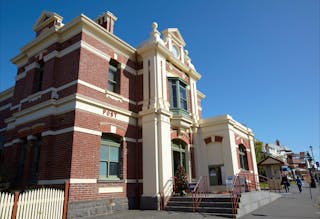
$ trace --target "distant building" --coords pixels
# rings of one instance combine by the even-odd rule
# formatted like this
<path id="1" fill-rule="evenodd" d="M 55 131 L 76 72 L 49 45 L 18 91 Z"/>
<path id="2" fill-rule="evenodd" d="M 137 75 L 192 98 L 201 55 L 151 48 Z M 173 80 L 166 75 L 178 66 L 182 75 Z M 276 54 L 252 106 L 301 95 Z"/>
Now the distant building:
<path id="1" fill-rule="evenodd" d="M 158 209 L 160 194 L 170 197 L 172 190 L 173 178 L 178 167 L 183 166 L 186 170 L 189 181 L 196 181 L 202 176 L 208 176 L 208 182 L 212 191 L 226 190 L 226 178 L 242 172 L 252 175 L 251 183 L 257 182 L 257 169 L 252 131 L 228 115 L 202 119 L 201 101 L 205 96 L 197 89 L 197 82 L 201 77 L 192 63 L 188 53 L 184 48 L 186 44 L 177 28 L 170 28 L 163 31 L 161 38 L 157 24 L 153 23 L 149 39 L 138 47 L 134 48 L 113 34 L 114 24 L 117 19 L 112 13 L 106 12 L 94 21 L 84 15 L 80 15 L 66 24 L 62 24 L 62 17 L 55 13 L 43 12 L 33 27 L 37 37 L 21 48 L 21 53 L 11 60 L 17 67 L 16 83 L 14 87 L 0 93 L 0 114 L 1 168 L 12 187 L 21 188 L 36 185 L 40 186 L 64 184 L 67 179 L 70 183 L 70 192 L 68 212 L 70 217 L 75 217 L 91 208 L 99 208 L 89 212 L 107 213 L 107 203 L 115 202 L 115 210 L 132 208 L 151 209 Z"/>
<path id="2" fill-rule="evenodd" d="M 281 145 L 279 140 L 276 140 L 276 144 L 270 143 L 265 144 L 265 152 L 267 156 L 271 156 L 281 160 L 284 162 L 288 161 L 287 160 L 287 155 L 292 152 L 288 147 Z"/>

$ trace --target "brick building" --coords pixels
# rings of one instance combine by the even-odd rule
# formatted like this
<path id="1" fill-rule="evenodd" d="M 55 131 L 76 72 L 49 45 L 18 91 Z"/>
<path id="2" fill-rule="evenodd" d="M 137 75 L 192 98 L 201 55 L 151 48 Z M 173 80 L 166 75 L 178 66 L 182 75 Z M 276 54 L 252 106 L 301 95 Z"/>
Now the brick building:
<path id="1" fill-rule="evenodd" d="M 0 135 L 2 179 L 10 181 L 12 187 L 25 187 L 31 185 L 55 185 L 64 184 L 67 179 L 70 183 L 69 217 L 90 214 L 102 214 L 108 212 L 108 203 L 114 203 L 116 209 L 140 208 L 145 209 L 159 209 L 159 194 L 170 195 L 172 190 L 172 179 L 177 168 L 181 165 L 185 167 L 189 181 L 196 181 L 202 176 L 209 176 L 208 181 L 213 191 L 226 190 L 225 181 L 227 177 L 242 172 L 257 174 L 252 131 L 227 115 L 205 119 L 201 117 L 201 101 L 205 96 L 197 88 L 197 82 L 201 77 L 193 65 L 185 48 L 185 43 L 178 29 L 170 28 L 163 31 L 161 36 L 156 23 L 153 23 L 149 39 L 138 47 L 134 48 L 113 34 L 114 23 L 117 19 L 112 13 L 106 12 L 94 21 L 84 15 L 80 15 L 66 24 L 62 24 L 62 17 L 55 13 L 43 12 L 33 27 L 37 37 L 20 49 L 21 53 L 11 60 L 17 67 L 16 83 L 14 87 L 0 93 Z"/>

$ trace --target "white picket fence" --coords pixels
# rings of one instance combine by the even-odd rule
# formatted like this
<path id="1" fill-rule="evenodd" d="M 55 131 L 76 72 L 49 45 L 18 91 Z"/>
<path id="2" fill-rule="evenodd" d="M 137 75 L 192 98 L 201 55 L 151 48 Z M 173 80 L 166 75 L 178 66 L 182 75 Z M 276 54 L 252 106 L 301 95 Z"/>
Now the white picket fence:
<path id="1" fill-rule="evenodd" d="M 42 189 L 32 190 L 22 193 L 20 193 L 17 205 L 17 210 L 16 219 L 62 219 L 63 210 L 64 196 L 64 191 L 58 190 L 57 189 L 41 188 Z M 11 215 L 13 204 L 13 199 L 14 195 L 4 194 L 5 198 L 1 199 L 3 194 L 1 192 L 0 213 L 1 219 L 11 219 Z"/>
<path id="2" fill-rule="evenodd" d="M 14 196 L 13 194 L 5 193 L 0 193 L 0 218 L 3 219 L 11 219 L 13 204 L 14 206 Z"/>

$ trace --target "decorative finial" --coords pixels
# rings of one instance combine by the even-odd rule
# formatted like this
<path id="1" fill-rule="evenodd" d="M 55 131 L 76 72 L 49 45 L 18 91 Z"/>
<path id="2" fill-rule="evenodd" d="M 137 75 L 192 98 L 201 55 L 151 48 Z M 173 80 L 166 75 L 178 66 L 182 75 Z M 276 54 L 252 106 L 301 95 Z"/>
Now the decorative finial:
<path id="1" fill-rule="evenodd" d="M 158 26 L 159 25 L 155 22 L 152 23 L 152 28 L 153 32 L 157 32 L 158 30 L 157 31 Z"/>

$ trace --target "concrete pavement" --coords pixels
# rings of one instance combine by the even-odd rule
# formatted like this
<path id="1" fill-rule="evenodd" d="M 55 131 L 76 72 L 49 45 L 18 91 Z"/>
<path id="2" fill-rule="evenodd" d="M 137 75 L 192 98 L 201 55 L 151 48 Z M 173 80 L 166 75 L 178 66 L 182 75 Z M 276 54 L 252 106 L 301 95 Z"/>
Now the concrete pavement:
<path id="1" fill-rule="evenodd" d="M 282 219 L 307 219 L 311 218 L 320 219 L 320 189 L 318 184 L 316 188 L 311 188 L 312 200 L 310 194 L 310 188 L 304 186 L 302 193 L 299 193 L 298 189 L 296 185 L 291 185 L 289 193 L 282 193 L 281 197 L 273 202 L 258 209 L 240 218 L 245 219 L 273 219 L 277 218 Z"/>
<path id="2" fill-rule="evenodd" d="M 304 186 L 303 190 L 300 194 L 296 185 L 292 185 L 288 193 L 281 193 L 281 197 L 275 201 L 256 210 L 240 218 L 245 219 L 290 219 L 320 219 L 320 190 L 319 186 L 311 189 L 312 199 L 310 197 L 310 189 L 305 187 Z M 224 217 L 210 216 L 197 213 L 169 212 L 165 211 L 151 211 L 129 210 L 131 211 L 126 211 L 104 216 L 90 217 L 90 219 L 163 219 L 167 218 L 178 219 L 194 219 L 209 218 L 221 219 Z"/>

